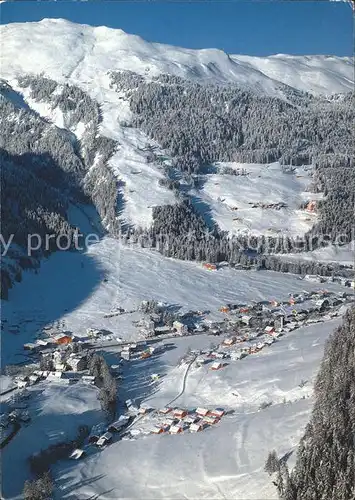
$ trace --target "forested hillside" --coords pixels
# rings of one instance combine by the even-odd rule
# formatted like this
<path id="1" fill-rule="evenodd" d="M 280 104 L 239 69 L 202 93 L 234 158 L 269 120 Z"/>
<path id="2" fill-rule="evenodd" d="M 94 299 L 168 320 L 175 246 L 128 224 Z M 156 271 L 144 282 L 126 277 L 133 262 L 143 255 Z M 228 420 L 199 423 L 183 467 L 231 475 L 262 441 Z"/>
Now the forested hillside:
<path id="1" fill-rule="evenodd" d="M 100 121 L 99 105 L 76 87 L 64 86 L 62 93 L 57 93 L 53 99 L 53 106 L 58 106 L 68 116 L 68 129 L 60 129 L 38 115 L 22 103 L 21 98 L 10 86 L 2 81 L 0 100 L 1 133 L 0 147 L 2 204 L 1 209 L 2 235 L 6 243 L 13 234 L 10 248 L 2 262 L 2 283 L 1 296 L 6 297 L 13 281 L 21 278 L 21 268 L 37 265 L 37 259 L 29 258 L 26 252 L 28 234 L 37 234 L 43 238 L 46 234 L 56 235 L 66 235 L 72 240 L 74 231 L 68 220 L 68 212 L 69 203 L 94 203 L 100 215 L 108 227 L 113 227 L 116 220 L 116 206 L 118 193 L 115 179 L 107 167 L 108 158 L 114 153 L 116 143 L 98 135 L 98 125 Z M 20 80 L 24 86 L 30 85 L 33 93 L 39 100 L 50 99 L 57 85 L 54 81 L 40 77 L 25 77 Z M 83 121 L 87 127 L 82 141 L 78 140 L 70 131 L 70 126 L 74 126 Z M 49 245 L 48 252 L 55 250 L 55 240 L 51 239 Z M 33 256 L 40 257 L 44 248 Z"/>
<path id="2" fill-rule="evenodd" d="M 325 191 L 326 199 L 319 204 L 320 220 L 308 235 L 316 241 L 317 236 L 329 235 L 332 241 L 342 235 L 350 240 L 353 227 L 355 182 L 353 132 L 354 117 L 354 93 L 330 97 L 316 96 L 284 86 L 284 93 L 288 99 L 257 95 L 233 85 L 201 85 L 174 76 L 162 75 L 149 81 L 132 72 L 124 71 L 110 73 L 112 87 L 129 98 L 133 119 L 133 125 L 142 129 L 169 151 L 173 158 L 173 166 L 182 173 L 187 181 L 196 186 L 196 174 L 204 174 L 216 161 L 229 161 L 266 163 L 278 161 L 286 165 L 314 164 L 316 170 L 314 184 L 315 191 Z M 171 182 L 171 188 L 176 190 L 176 183 Z M 281 245 L 286 251 L 289 245 Z M 313 243 L 312 248 L 316 248 L 317 244 Z"/>
<path id="3" fill-rule="evenodd" d="M 332 334 L 327 343 L 323 360 L 317 378 L 315 386 L 315 403 L 311 418 L 299 446 L 296 464 L 289 477 L 286 471 L 278 477 L 279 490 L 281 498 L 286 500 L 351 500 L 355 498 L 355 308 L 346 314 L 343 324 Z"/>

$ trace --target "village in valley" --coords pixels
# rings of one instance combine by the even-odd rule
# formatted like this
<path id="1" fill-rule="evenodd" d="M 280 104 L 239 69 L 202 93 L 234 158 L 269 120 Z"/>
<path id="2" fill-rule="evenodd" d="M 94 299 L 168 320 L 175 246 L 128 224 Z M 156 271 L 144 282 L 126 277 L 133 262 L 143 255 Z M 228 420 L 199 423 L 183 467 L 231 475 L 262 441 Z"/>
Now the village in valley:
<path id="1" fill-rule="evenodd" d="M 273 345 L 296 330 L 306 326 L 327 321 L 342 315 L 348 304 L 354 301 L 354 294 L 350 288 L 354 284 L 341 278 L 332 280 L 346 286 L 341 291 L 329 291 L 323 288 L 330 279 L 318 276 L 307 276 L 303 279 L 318 285 L 314 291 L 303 290 L 289 295 L 283 300 L 256 301 L 222 304 L 217 312 L 220 319 L 211 319 L 211 311 L 192 311 L 180 312 L 178 307 L 153 300 L 144 300 L 136 309 L 127 311 L 118 305 L 107 316 L 114 317 L 118 324 L 122 317 L 132 315 L 137 334 L 134 341 L 124 340 L 114 332 L 103 329 L 89 328 L 85 332 L 74 332 L 60 329 L 59 323 L 44 326 L 34 341 L 23 345 L 27 360 L 23 364 L 8 366 L 8 388 L 1 393 L 3 412 L 1 416 L 2 448 L 8 445 L 21 427 L 31 426 L 37 415 L 31 413 L 31 396 L 51 383 L 56 387 L 74 386 L 79 392 L 85 385 L 99 391 L 103 383 L 92 361 L 95 352 L 103 356 L 109 379 L 117 389 L 117 398 L 114 409 L 88 430 L 80 442 L 74 440 L 66 450 L 66 457 L 76 460 L 105 447 L 118 440 L 134 440 L 152 435 L 159 436 L 211 431 L 221 420 L 235 411 L 233 406 L 221 408 L 217 405 L 205 407 L 188 407 L 177 400 L 183 395 L 189 374 L 197 370 L 209 377 L 235 363 L 248 363 L 248 356 L 256 356 L 263 350 L 272 349 Z M 142 363 L 146 363 L 144 371 L 150 379 L 149 384 L 153 387 L 162 383 L 164 375 L 153 371 L 160 356 L 167 350 L 175 348 L 174 341 L 185 338 L 193 338 L 200 335 L 212 339 L 208 348 L 191 349 L 188 345 L 176 366 L 181 372 L 182 385 L 176 384 L 176 396 L 157 407 L 144 400 L 144 395 L 140 394 L 137 399 L 122 399 L 121 389 L 125 384 L 125 378 Z M 204 269 L 212 271 L 218 268 L 212 264 L 205 264 Z M 260 405 L 260 410 L 267 406 Z"/>

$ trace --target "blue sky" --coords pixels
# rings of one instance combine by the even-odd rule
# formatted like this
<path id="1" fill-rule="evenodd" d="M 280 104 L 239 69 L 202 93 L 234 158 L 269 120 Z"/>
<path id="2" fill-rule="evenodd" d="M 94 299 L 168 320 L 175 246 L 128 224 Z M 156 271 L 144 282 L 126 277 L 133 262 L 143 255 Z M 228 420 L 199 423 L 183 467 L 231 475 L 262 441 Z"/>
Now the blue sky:
<path id="1" fill-rule="evenodd" d="M 230 53 L 264 56 L 277 53 L 298 54 L 315 54 L 352 55 L 352 14 L 350 6 L 341 2 L 304 1 L 282 2 L 205 1 L 189 2 L 122 2 L 117 0 L 102 2 L 19 2 L 21 1 L 1 3 L 1 23 L 35 21 L 45 18 L 65 18 L 82 24 L 101 25 L 122 29 L 129 33 L 137 34 L 150 41 L 165 43 L 191 48 L 202 48 L 215 47 Z"/>

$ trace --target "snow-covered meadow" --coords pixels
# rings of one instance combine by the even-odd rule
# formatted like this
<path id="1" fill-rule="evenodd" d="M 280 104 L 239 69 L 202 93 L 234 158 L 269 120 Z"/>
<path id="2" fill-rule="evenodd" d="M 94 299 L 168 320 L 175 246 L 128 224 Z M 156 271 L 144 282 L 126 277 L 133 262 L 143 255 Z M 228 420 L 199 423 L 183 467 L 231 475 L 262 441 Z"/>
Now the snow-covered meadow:
<path id="1" fill-rule="evenodd" d="M 89 247 L 86 253 L 64 252 L 58 251 L 42 263 L 39 273 L 24 272 L 22 283 L 10 290 L 10 300 L 2 306 L 3 333 L 2 356 L 8 362 L 23 359 L 23 344 L 32 340 L 43 327 L 55 321 L 78 336 L 86 336 L 86 328 L 104 328 L 125 339 L 135 339 L 139 334 L 131 320 L 139 319 L 134 313 L 108 318 L 103 317 L 117 307 L 122 307 L 127 310 L 135 309 L 142 300 L 153 299 L 180 306 L 182 311 L 191 310 L 211 311 L 207 316 L 213 319 L 223 319 L 223 314 L 217 310 L 228 301 L 246 303 L 252 300 L 284 299 L 291 293 L 314 289 L 314 284 L 300 279 L 295 275 L 265 271 L 238 271 L 228 268 L 222 268 L 215 272 L 204 269 L 200 263 L 165 258 L 157 252 L 132 246 L 125 246 L 113 238 L 107 237 Z M 329 290 L 340 291 L 344 287 L 336 284 L 326 284 Z"/>

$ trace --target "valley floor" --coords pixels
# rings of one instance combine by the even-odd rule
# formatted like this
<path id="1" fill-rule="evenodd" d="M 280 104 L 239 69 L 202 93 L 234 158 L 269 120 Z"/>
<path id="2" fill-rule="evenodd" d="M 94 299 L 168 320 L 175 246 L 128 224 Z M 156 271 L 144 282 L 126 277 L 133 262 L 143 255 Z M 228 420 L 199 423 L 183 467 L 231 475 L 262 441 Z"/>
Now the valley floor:
<path id="1" fill-rule="evenodd" d="M 323 354 L 324 341 L 341 320 L 337 319 L 291 331 L 263 351 L 239 361 L 231 361 L 221 370 L 214 372 L 207 367 L 190 367 L 182 390 L 186 367 L 177 364 L 188 349 L 208 349 L 212 342 L 218 343 L 218 338 L 205 335 L 177 338 L 170 341 L 171 348 L 147 360 L 128 362 L 118 396 L 123 400 L 131 398 L 140 403 L 145 402 L 155 408 L 161 408 L 181 393 L 174 404 L 190 408 L 198 406 L 226 408 L 228 414 L 217 424 L 197 434 L 185 432 L 181 435 L 145 435 L 153 423 L 149 415 L 133 425 L 139 435 L 135 439 L 117 441 L 100 451 L 93 451 L 80 461 L 61 461 L 53 468 L 56 484 L 56 498 L 75 499 L 104 498 L 191 499 L 196 497 L 209 499 L 232 498 L 252 499 L 276 497 L 275 489 L 263 467 L 268 452 L 275 447 L 280 456 L 293 451 L 301 436 L 312 406 L 312 384 Z M 140 334 L 132 323 L 138 313 L 104 318 L 115 306 L 133 309 L 143 300 L 152 298 L 187 309 L 210 310 L 208 317 L 221 320 L 223 316 L 217 309 L 226 302 L 245 302 L 256 300 L 284 299 L 289 293 L 315 289 L 315 283 L 300 282 L 297 276 L 263 271 L 238 271 L 226 268 L 213 272 L 203 269 L 200 264 L 164 258 L 160 254 L 139 248 L 122 246 L 118 241 L 107 237 L 90 247 L 86 253 L 57 252 L 44 262 L 38 274 L 24 273 L 23 282 L 11 289 L 11 301 L 3 303 L 3 358 L 10 362 L 26 361 L 22 345 L 35 338 L 37 332 L 50 323 L 84 337 L 87 328 L 105 328 L 125 339 L 138 339 Z M 28 473 L 26 457 L 55 441 L 71 438 L 81 423 L 90 425 L 104 418 L 93 390 L 79 384 L 63 387 L 40 382 L 31 403 L 34 417 L 30 425 L 24 426 L 7 446 L 4 455 L 3 491 L 6 498 L 17 498 Z M 104 349 L 108 361 L 115 363 L 119 347 L 108 347 Z M 340 285 L 326 284 L 330 290 L 339 291 L 344 289 Z M 17 482 L 12 480 L 14 470 L 22 471 Z M 150 376 L 156 372 L 160 379 L 154 382 Z M 272 403 L 268 408 L 260 409 L 261 403 Z"/>

